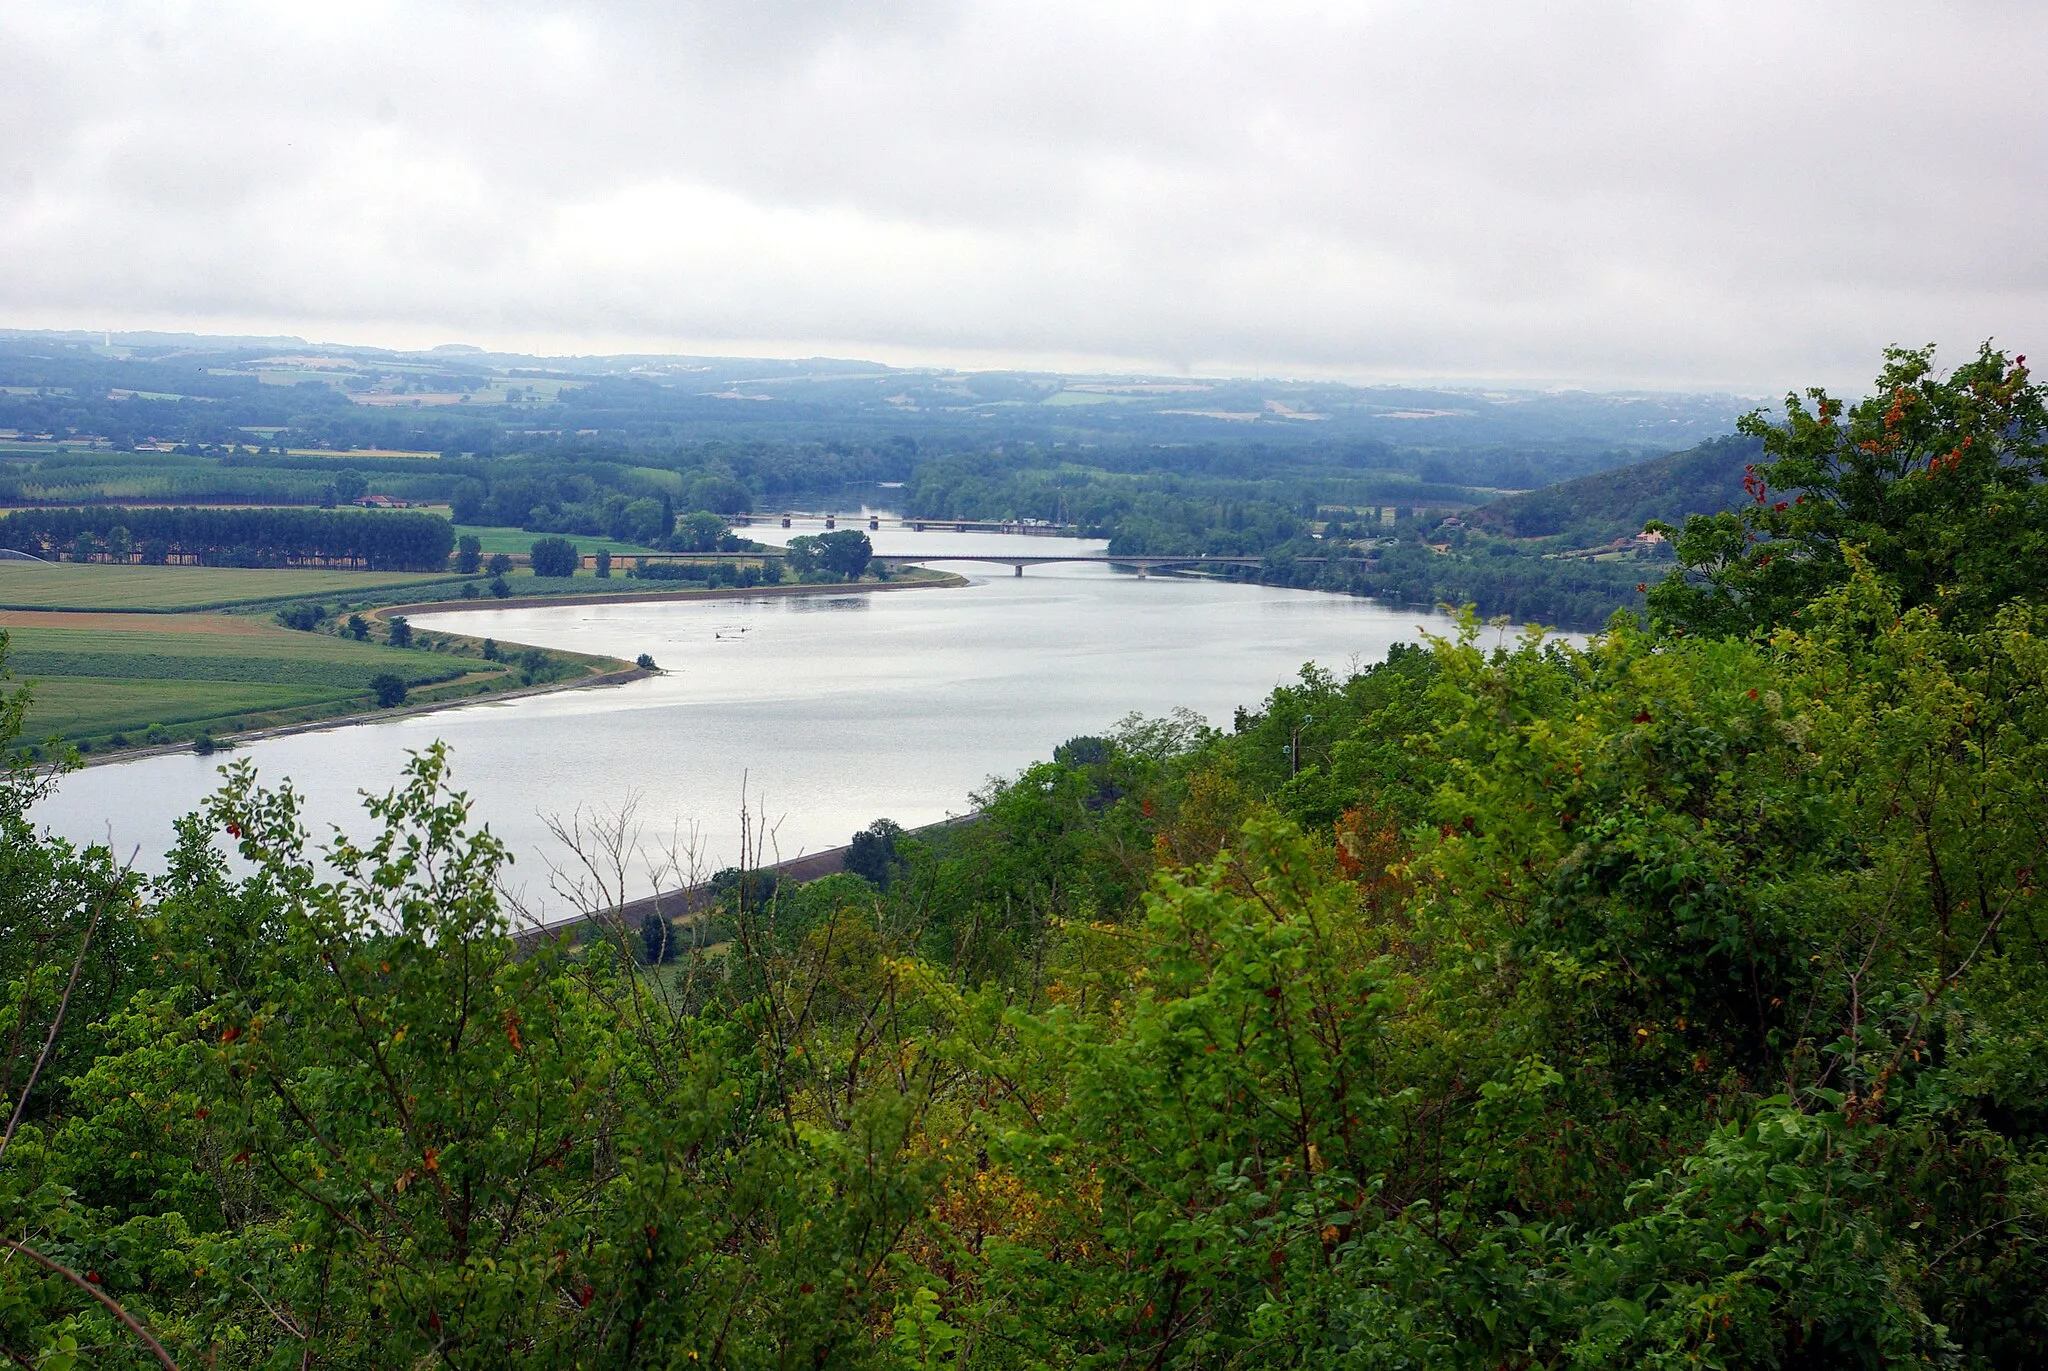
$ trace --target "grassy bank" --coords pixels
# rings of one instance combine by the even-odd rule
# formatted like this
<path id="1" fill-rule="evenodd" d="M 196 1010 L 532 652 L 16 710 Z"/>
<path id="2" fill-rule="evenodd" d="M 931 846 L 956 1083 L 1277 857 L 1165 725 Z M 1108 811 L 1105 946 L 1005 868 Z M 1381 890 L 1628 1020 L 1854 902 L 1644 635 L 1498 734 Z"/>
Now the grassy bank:
<path id="1" fill-rule="evenodd" d="M 32 689 L 25 735 L 42 755 L 54 744 L 74 746 L 90 755 L 187 744 L 206 738 L 273 729 L 379 710 L 376 678 L 393 675 L 405 684 L 404 704 L 418 707 L 606 676 L 631 668 L 613 659 L 506 644 L 496 660 L 485 660 L 483 642 L 459 634 L 418 632 L 407 649 L 356 639 L 328 624 L 324 630 L 296 631 L 279 626 L 266 615 L 214 613 L 105 613 L 0 611 L 9 679 L 0 682 L 0 695 Z"/>
<path id="2" fill-rule="evenodd" d="M 486 659 L 483 638 L 417 629 L 407 649 L 388 645 L 393 616 L 450 609 L 823 593 L 955 584 L 960 578 L 920 568 L 850 585 L 789 585 L 748 589 L 620 577 L 543 578 L 522 569 L 506 577 L 507 597 L 491 596 L 486 578 L 378 573 L 0 562 L 0 631 L 8 637 L 4 693 L 34 686 L 26 734 L 45 753 L 54 741 L 96 757 L 315 723 L 379 711 L 372 681 L 388 673 L 406 683 L 406 707 L 432 707 L 480 696 L 606 679 L 634 669 L 623 661 L 503 643 Z M 306 632 L 281 626 L 273 611 L 310 605 L 321 611 L 317 627 Z M 345 627 L 358 614 L 368 626 L 360 641 Z"/>

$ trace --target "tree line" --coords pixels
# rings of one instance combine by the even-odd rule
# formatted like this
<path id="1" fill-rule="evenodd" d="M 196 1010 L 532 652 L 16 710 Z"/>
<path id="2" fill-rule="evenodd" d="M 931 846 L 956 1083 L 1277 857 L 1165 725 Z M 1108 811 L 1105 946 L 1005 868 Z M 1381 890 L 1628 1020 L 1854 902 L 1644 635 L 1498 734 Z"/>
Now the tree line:
<path id="1" fill-rule="evenodd" d="M 212 566 L 273 567 L 308 565 L 356 567 L 375 570 L 437 571 L 445 568 L 454 546 L 454 530 L 445 518 L 428 513 L 290 508 L 229 509 L 92 506 L 19 510 L 0 518 L 0 545 L 54 560 L 139 560 L 149 565 L 180 561 Z"/>

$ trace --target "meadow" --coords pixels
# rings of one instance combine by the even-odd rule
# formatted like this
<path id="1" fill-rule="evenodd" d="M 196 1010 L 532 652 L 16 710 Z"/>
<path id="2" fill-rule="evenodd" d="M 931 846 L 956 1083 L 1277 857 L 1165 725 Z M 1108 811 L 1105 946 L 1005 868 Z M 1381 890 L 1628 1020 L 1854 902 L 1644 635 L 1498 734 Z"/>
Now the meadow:
<path id="1" fill-rule="evenodd" d="M 325 633 L 291 631 L 254 617 L 223 615 L 27 614 L 0 614 L 0 631 L 8 635 L 7 667 L 14 678 L 1 691 L 34 683 L 27 736 L 38 741 L 54 736 L 90 745 L 137 742 L 153 727 L 191 733 L 212 725 L 228 730 L 292 721 L 278 711 L 321 713 L 366 702 L 372 677 L 389 672 L 415 688 L 455 681 L 477 668 L 494 679 L 500 672 L 477 661 L 435 652 L 406 651 Z"/>
<path id="2" fill-rule="evenodd" d="M 141 682 L 97 677 L 59 678 L 37 681 L 25 732 L 28 738 L 88 741 L 102 735 L 120 735 L 122 743 L 146 741 L 152 726 L 182 732 L 190 726 L 240 719 L 244 714 L 268 716 L 278 711 L 327 703 L 336 698 L 333 692 L 316 687 L 249 684 L 191 680 Z"/>

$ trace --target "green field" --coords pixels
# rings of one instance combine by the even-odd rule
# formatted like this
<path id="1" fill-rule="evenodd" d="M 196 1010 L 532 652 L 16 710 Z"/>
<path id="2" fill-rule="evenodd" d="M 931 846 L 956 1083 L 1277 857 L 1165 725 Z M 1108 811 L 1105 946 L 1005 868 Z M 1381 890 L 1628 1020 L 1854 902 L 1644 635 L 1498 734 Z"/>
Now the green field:
<path id="1" fill-rule="evenodd" d="M 11 622 L 2 629 L 8 636 L 7 666 L 15 678 L 0 691 L 34 683 L 27 737 L 38 740 L 56 734 L 73 740 L 102 739 L 114 733 L 140 734 L 154 723 L 170 729 L 215 723 L 228 728 L 275 721 L 276 711 L 325 711 L 366 701 L 371 677 L 388 671 L 415 688 L 452 680 L 483 664 L 472 659 L 418 650 L 401 650 L 321 633 L 295 632 L 241 617 L 197 615 L 144 621 L 162 629 Z"/>
<path id="2" fill-rule="evenodd" d="M 0 609 L 163 612 L 208 609 L 286 599 L 336 597 L 410 586 L 426 587 L 449 581 L 450 577 L 416 573 L 141 566 L 0 561 Z"/>
<path id="3" fill-rule="evenodd" d="M 288 630 L 213 633 L 202 631 L 121 631 L 28 625 L 3 629 L 9 636 L 8 667 L 16 677 L 94 676 L 152 680 L 185 679 L 319 686 L 343 693 L 367 690 L 370 677 L 389 670 L 413 683 L 449 679 L 465 670 L 460 658 L 389 647 L 321 633 L 299 633 Z"/>
<path id="4" fill-rule="evenodd" d="M 189 680 L 145 682 L 104 678 L 57 678 L 37 682 L 24 739 L 41 740 L 54 734 L 74 741 L 122 731 L 139 735 L 153 723 L 177 730 L 186 725 L 232 720 L 242 715 L 324 704 L 337 698 L 335 693 L 315 687 L 250 684 Z"/>

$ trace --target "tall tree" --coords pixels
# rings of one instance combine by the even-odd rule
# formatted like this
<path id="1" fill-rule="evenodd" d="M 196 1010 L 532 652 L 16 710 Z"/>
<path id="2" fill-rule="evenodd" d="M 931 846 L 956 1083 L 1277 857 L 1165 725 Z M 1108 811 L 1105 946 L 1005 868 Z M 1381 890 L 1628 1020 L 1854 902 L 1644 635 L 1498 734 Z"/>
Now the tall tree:
<path id="1" fill-rule="evenodd" d="M 864 532 L 849 529 L 831 532 L 819 536 L 817 542 L 817 559 L 822 568 L 856 581 L 866 570 L 872 558 L 872 544 Z"/>
<path id="2" fill-rule="evenodd" d="M 536 540 L 531 547 L 531 568 L 536 577 L 563 578 L 572 576 L 580 564 L 580 556 L 575 545 L 565 538 L 554 536 Z"/>
<path id="3" fill-rule="evenodd" d="M 1819 388 L 1786 397 L 1780 422 L 1756 412 L 1742 419 L 1742 430 L 1762 440 L 1765 460 L 1750 466 L 1745 484 L 1750 501 L 1736 512 L 1689 518 L 1682 529 L 1653 525 L 1673 537 L 1681 566 L 1647 597 L 1651 618 L 1675 630 L 1697 634 L 1749 633 L 1792 621 L 1826 589 L 1848 582 L 1854 549 L 1897 591 L 1904 606 L 1935 605 L 1960 623 L 1982 624 L 1996 607 L 2016 597 L 2037 597 L 2048 585 L 2048 410 L 2021 357 L 2009 358 L 1986 343 L 1975 358 L 1944 377 L 1935 370 L 1933 348 L 1889 350 L 1870 397 L 1851 408 Z"/>

